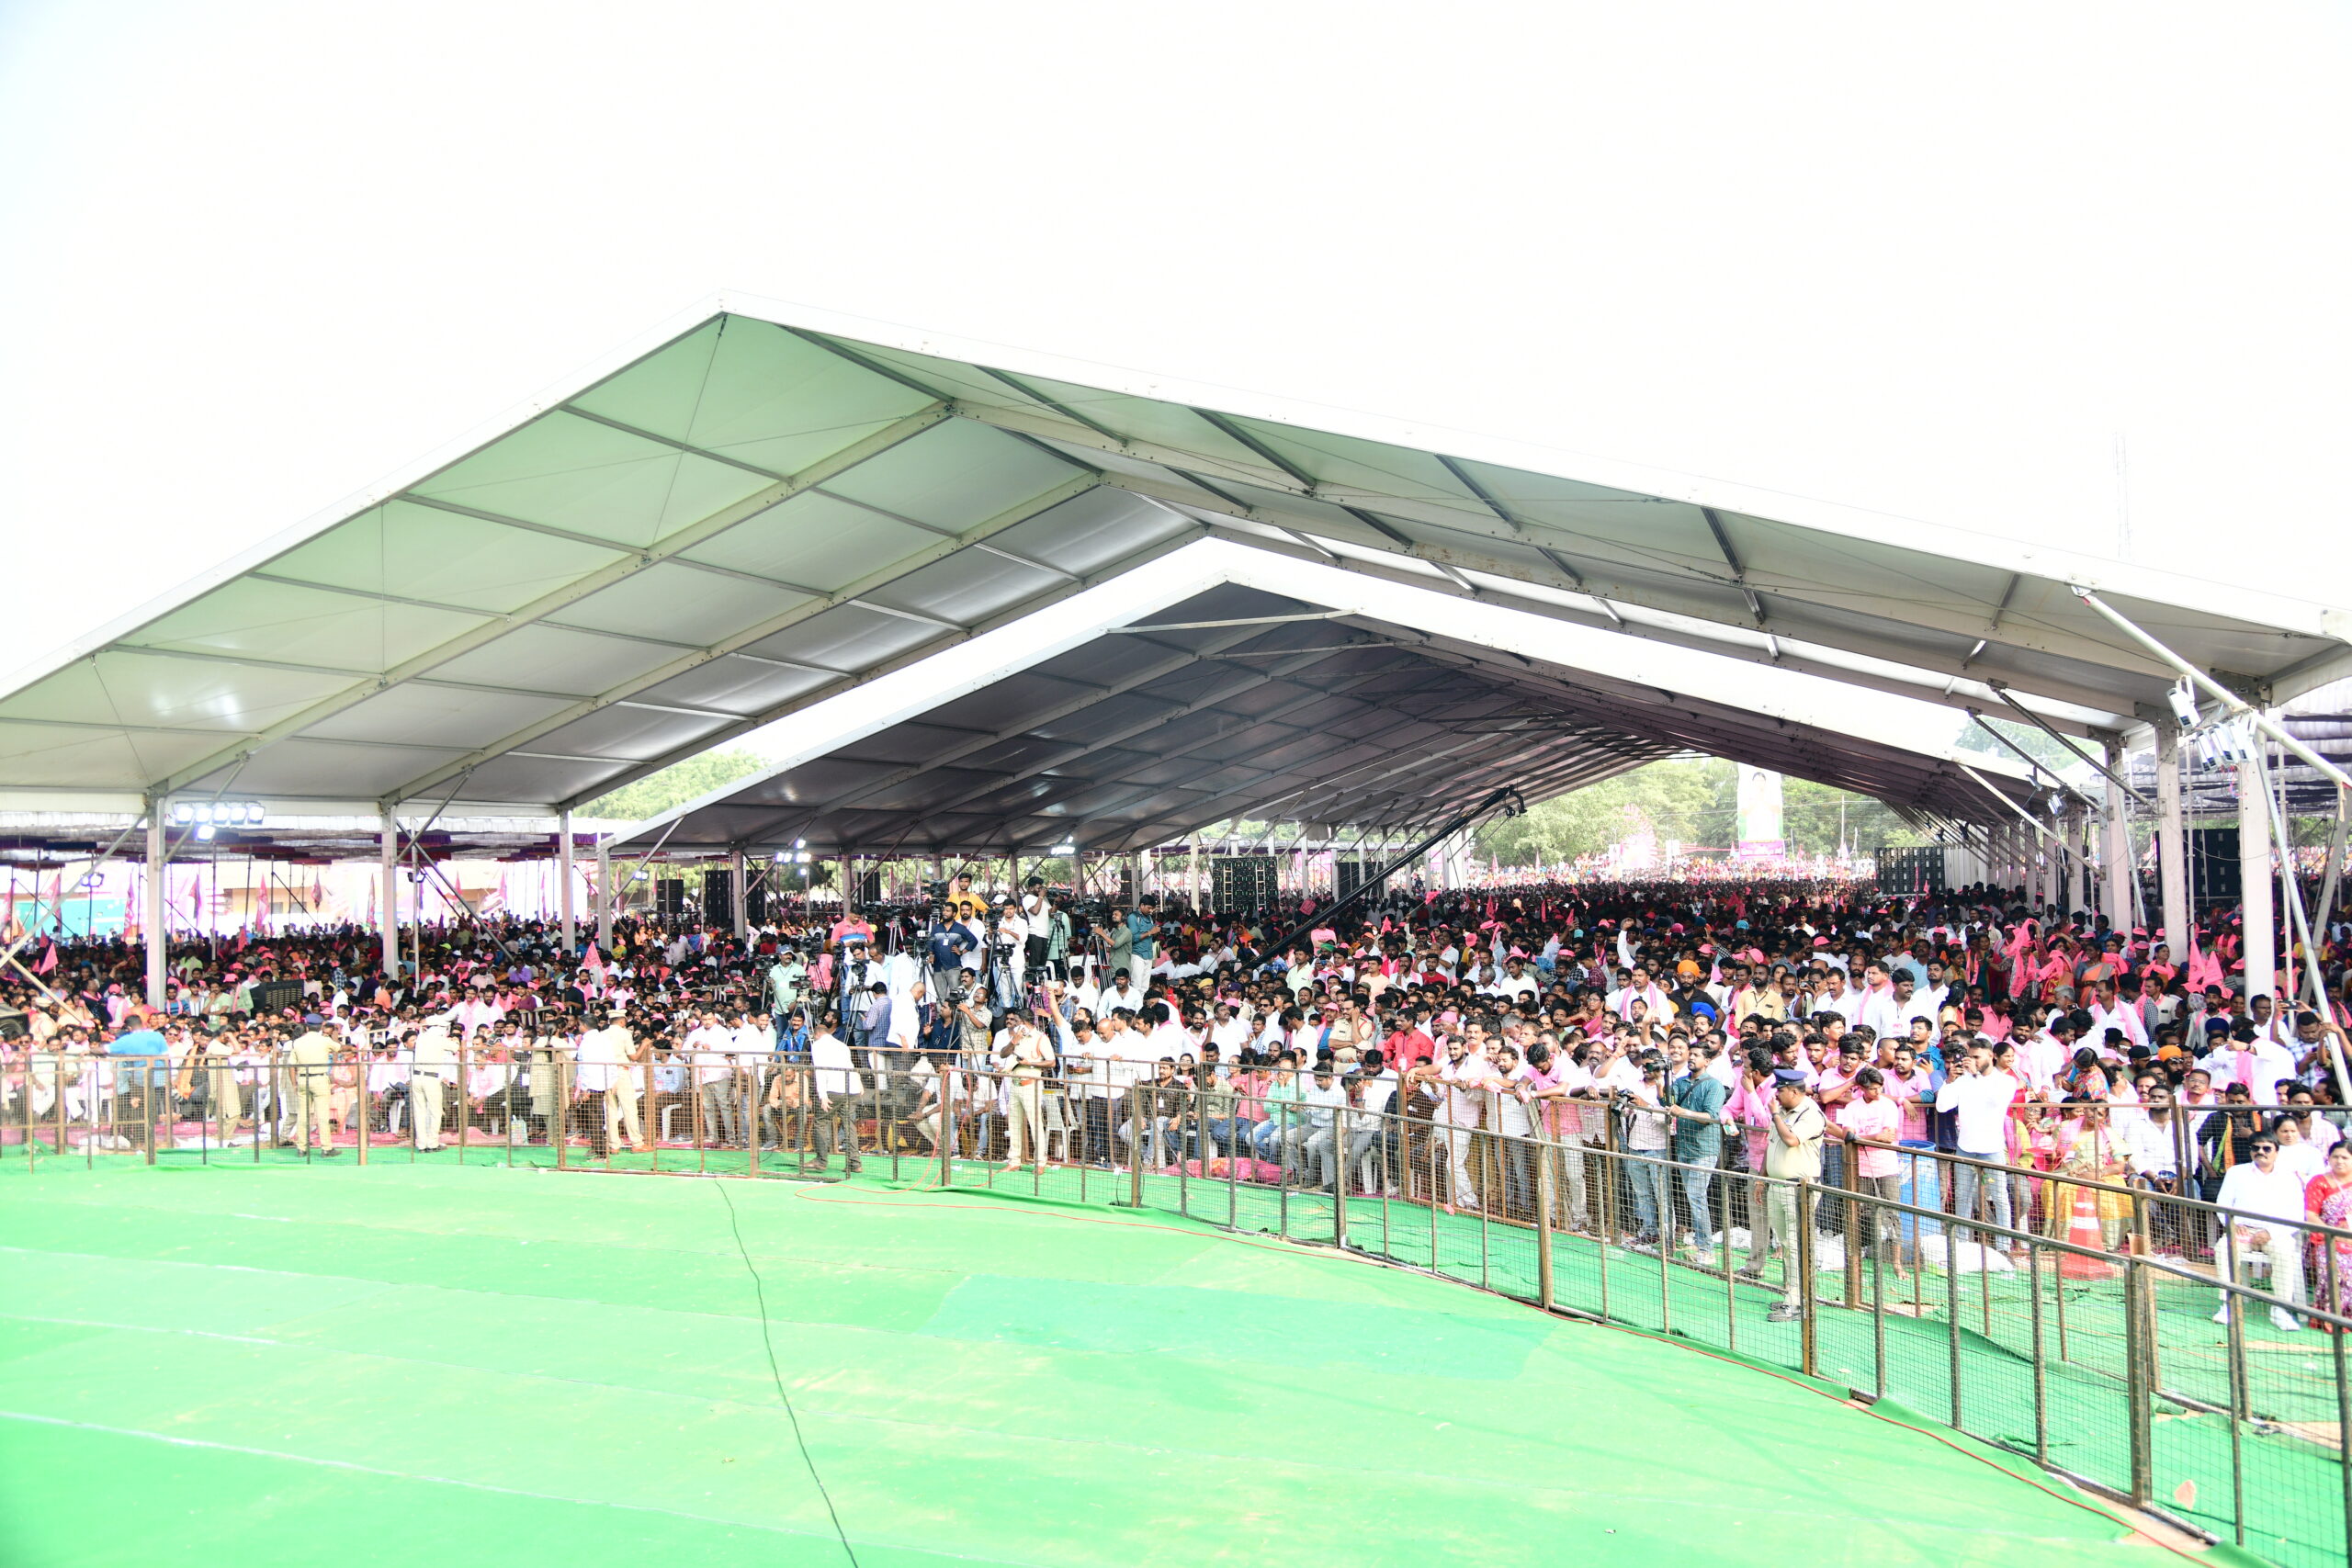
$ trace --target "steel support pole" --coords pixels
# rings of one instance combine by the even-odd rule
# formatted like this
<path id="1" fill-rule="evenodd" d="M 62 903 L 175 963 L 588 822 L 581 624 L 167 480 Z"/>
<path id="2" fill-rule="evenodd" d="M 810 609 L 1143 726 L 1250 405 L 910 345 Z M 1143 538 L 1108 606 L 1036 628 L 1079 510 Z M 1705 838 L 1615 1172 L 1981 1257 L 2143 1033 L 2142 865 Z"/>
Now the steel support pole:
<path id="1" fill-rule="evenodd" d="M 2064 886 L 2064 908 L 2066 914 L 2072 915 L 2086 908 L 2086 868 L 2083 858 L 2079 853 L 2068 855 Z M 2070 803 L 2063 819 L 2063 837 L 2070 850 L 2082 841 L 2086 830 L 2086 816 L 2079 805 Z"/>
<path id="2" fill-rule="evenodd" d="M 400 961 L 399 911 L 397 863 L 399 832 L 398 822 L 390 808 L 382 810 L 379 827 L 379 879 L 378 919 L 379 934 L 379 953 L 381 965 L 388 977 L 397 978 Z"/>
<path id="3" fill-rule="evenodd" d="M 1201 872 L 1201 836 L 1196 829 L 1190 838 L 1190 861 L 1188 877 L 1190 887 L 1190 904 L 1196 914 L 1203 908 Z"/>
<path id="4" fill-rule="evenodd" d="M 747 861 L 744 852 L 738 848 L 730 853 L 730 912 L 732 932 L 741 941 L 749 935 L 746 885 Z"/>
<path id="5" fill-rule="evenodd" d="M 146 904 L 143 919 L 146 998 L 151 1008 L 164 1007 L 167 956 L 167 924 L 169 905 L 167 897 L 168 839 L 164 802 L 160 795 L 150 799 L 147 806 Z"/>
<path id="6" fill-rule="evenodd" d="M 2160 722 L 2156 727 L 2157 837 L 2161 887 L 2163 930 L 2175 964 L 2185 964 L 2188 951 L 2188 901 L 2179 734 L 2176 728 Z"/>
<path id="7" fill-rule="evenodd" d="M 559 906 L 562 951 L 568 955 L 577 951 L 576 874 L 571 811 L 567 807 L 560 813 L 559 854 L 560 880 Z"/>
<path id="8" fill-rule="evenodd" d="M 2262 773 L 2257 766 L 2248 762 L 2237 768 L 2241 894 L 2245 932 L 2244 957 L 2246 998 L 2274 995 L 2278 949 L 2269 815 Z"/>
<path id="9" fill-rule="evenodd" d="M 2347 833 L 2352 831 L 2352 801 L 2339 795 L 2337 814 L 2331 833 L 2328 851 L 2324 865 L 2323 879 L 2312 921 L 2314 930 L 2323 931 L 2331 924 L 2336 908 L 2338 891 L 2346 852 Z"/>
<path id="10" fill-rule="evenodd" d="M 2129 931 L 2133 923 L 2132 885 L 2135 874 L 2131 852 L 2130 803 L 2121 786 L 2111 778 L 2106 781 L 2103 803 L 2101 860 L 2104 872 L 2106 914 L 2110 926 L 2120 931 Z M 2109 742 L 2105 750 L 2108 771 L 2120 776 L 2127 760 L 2119 743 Z"/>
<path id="11" fill-rule="evenodd" d="M 614 894 L 610 885 L 611 866 L 609 840 L 600 835 L 595 847 L 595 912 L 596 940 L 600 952 L 608 953 L 611 948 Z"/>

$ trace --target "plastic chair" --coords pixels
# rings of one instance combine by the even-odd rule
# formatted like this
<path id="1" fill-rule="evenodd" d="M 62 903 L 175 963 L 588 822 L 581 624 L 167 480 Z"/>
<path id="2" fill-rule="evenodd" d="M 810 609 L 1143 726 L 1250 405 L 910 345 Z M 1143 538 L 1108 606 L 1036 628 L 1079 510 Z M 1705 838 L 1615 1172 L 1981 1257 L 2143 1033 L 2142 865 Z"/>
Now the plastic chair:
<path id="1" fill-rule="evenodd" d="M 1049 1160 L 1057 1158 L 1066 1163 L 1072 1159 L 1078 1133 L 1069 1114 L 1069 1105 L 1066 1095 L 1049 1093 L 1042 1098 L 1042 1132 L 1040 1157 Z M 1057 1137 L 1061 1141 L 1061 1153 L 1057 1157 L 1054 1151 Z"/>

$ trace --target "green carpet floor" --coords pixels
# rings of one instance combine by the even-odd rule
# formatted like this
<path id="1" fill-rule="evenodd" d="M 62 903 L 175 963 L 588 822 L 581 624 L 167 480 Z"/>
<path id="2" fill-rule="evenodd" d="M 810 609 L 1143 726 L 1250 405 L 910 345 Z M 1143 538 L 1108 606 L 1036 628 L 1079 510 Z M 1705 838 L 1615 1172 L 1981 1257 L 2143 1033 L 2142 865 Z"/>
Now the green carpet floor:
<path id="1" fill-rule="evenodd" d="M 511 1563 L 605 1551 L 639 1562 L 846 1563 L 833 1513 L 866 1568 L 954 1562 L 1052 1564 L 1562 1562 L 2133 1563 L 2160 1555 L 2112 1518 L 2064 1499 L 1968 1444 L 1908 1431 L 1793 1381 L 1657 1338 L 1555 1318 L 1438 1280 L 1149 1213 L 959 1190 L 645 1179 L 404 1161 L 299 1165 L 273 1153 L 262 1162 L 0 1172 L 0 1561 L 15 1568 L 139 1563 L 200 1555 L 247 1563 Z M 768 1366 L 770 1342 L 823 1491 L 814 1483 Z M 767 1339 L 731 1220 L 760 1270 Z"/>

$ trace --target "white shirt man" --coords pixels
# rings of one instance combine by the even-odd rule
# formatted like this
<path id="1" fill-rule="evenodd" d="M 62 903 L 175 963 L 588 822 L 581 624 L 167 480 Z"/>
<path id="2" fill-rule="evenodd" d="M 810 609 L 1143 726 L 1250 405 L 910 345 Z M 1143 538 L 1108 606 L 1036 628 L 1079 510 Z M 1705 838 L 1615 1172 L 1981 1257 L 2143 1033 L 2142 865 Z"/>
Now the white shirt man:
<path id="1" fill-rule="evenodd" d="M 2267 1036 L 2258 1036 L 2246 1052 L 2246 1058 L 2242 1064 L 2233 1055 L 2233 1067 L 2238 1077 L 2249 1084 L 2256 1104 L 2269 1106 L 2282 1103 L 2282 1087 L 2291 1082 L 2295 1072 L 2295 1058 L 2290 1051 Z"/>
<path id="2" fill-rule="evenodd" d="M 2030 1089 L 2048 1089 L 2070 1063 L 2073 1047 L 2072 1037 L 2062 1039 L 2046 1028 L 2019 1041 L 2016 1058 Z"/>
<path id="3" fill-rule="evenodd" d="M 2092 1021 L 2085 1038 L 2095 1043 L 2104 1043 L 2106 1029 L 2118 1029 L 2123 1035 L 2124 1053 L 2127 1056 L 2131 1047 L 2150 1045 L 2139 1009 L 2132 1002 L 2116 998 L 2110 1005 L 2104 1005 L 2105 998 L 2095 996 L 2086 1009 Z"/>
<path id="4" fill-rule="evenodd" d="M 1865 970 L 1865 983 L 1857 1014 L 1850 1021 L 1871 1028 L 1880 1039 L 1902 1039 L 1907 1036 L 1907 1007 L 1905 999 L 1896 997 L 1896 989 L 1884 969 L 1874 963 Z"/>
<path id="5" fill-rule="evenodd" d="M 810 1043 L 810 1059 L 814 1073 L 814 1087 L 819 1094 L 827 1098 L 851 1095 L 858 1090 L 849 1045 L 828 1029 L 817 1034 Z"/>
<path id="6" fill-rule="evenodd" d="M 2302 1300 L 2301 1237 L 2297 1224 L 2305 1215 L 2303 1184 L 2278 1165 L 2278 1143 L 2274 1134 L 2256 1133 L 2250 1142 L 2253 1159 L 2229 1168 L 2216 1199 L 2217 1207 L 2231 1212 L 2224 1279 L 2235 1280 L 2235 1264 L 2250 1253 L 2267 1257 L 2270 1264 L 2269 1292 L 2291 1303 Z M 2284 1307 L 2271 1308 L 2272 1324 L 2283 1331 L 2295 1331 L 2301 1326 Z M 2227 1322 L 2228 1303 L 2226 1295 L 2214 1321 Z"/>
<path id="7" fill-rule="evenodd" d="M 606 1027 L 587 1031 L 581 1038 L 578 1049 L 577 1086 L 583 1091 L 598 1094 L 612 1087 L 627 1059 L 629 1037 L 627 1032 Z"/>
<path id="8" fill-rule="evenodd" d="M 1978 1073 L 1952 1076 L 1937 1092 L 1935 1106 L 1939 1111 L 1956 1112 L 1955 1139 L 1960 1152 L 1981 1159 L 2006 1159 L 2006 1129 L 2015 1085 L 2011 1078 L 1984 1066 Z"/>
<path id="9" fill-rule="evenodd" d="M 775 1039 L 772 1025 L 764 1019 L 755 1014 L 739 1014 L 736 1023 L 729 1032 L 727 1050 L 747 1066 L 766 1061 L 775 1052 Z"/>
<path id="10" fill-rule="evenodd" d="M 1676 1015 L 1673 1004 L 1663 989 L 1651 979 L 1646 970 L 1636 968 L 1628 975 L 1625 984 L 1609 993 L 1605 1004 L 1615 1017 L 1630 1020 L 1633 1016 L 1633 1004 L 1637 1000 L 1645 1004 L 1645 1017 L 1650 1022 L 1663 1022 Z"/>
<path id="11" fill-rule="evenodd" d="M 2142 1112 L 2120 1128 L 2126 1161 L 2132 1174 L 2146 1178 L 2177 1176 L 2178 1166 L 2177 1149 L 2169 1111 L 2160 1122 L 2154 1112 Z"/>
<path id="12" fill-rule="evenodd" d="M 1491 994 L 1513 1000 L 1532 1001 L 1541 993 L 1536 976 L 1526 972 L 1523 959 L 1513 957 L 1508 961 L 1505 971 L 1493 978 L 1487 988 Z"/>
<path id="13" fill-rule="evenodd" d="M 1532 1128 L 1530 1107 L 1519 1096 L 1532 1072 L 1523 1060 L 1515 1060 L 1510 1072 L 1490 1079 L 1488 1097 L 1488 1130 L 1498 1130 L 1507 1136 L 1524 1137 L 1531 1135 Z"/>
<path id="14" fill-rule="evenodd" d="M 1834 1013 L 1845 1020 L 1849 1026 L 1860 1021 L 1864 998 L 1862 994 L 1848 986 L 1842 971 L 1833 969 L 1826 981 L 1826 988 L 1815 994 L 1811 1006 L 1811 1011 Z"/>

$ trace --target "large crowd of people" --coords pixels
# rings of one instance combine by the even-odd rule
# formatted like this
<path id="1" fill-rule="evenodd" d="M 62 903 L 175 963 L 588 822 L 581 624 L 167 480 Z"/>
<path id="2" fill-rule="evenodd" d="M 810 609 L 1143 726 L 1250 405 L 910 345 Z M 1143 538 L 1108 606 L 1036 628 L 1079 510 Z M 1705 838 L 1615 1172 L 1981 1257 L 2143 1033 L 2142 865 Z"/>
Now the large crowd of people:
<path id="1" fill-rule="evenodd" d="M 119 942 L 39 942 L 0 984 L 0 1127 L 10 1141 L 65 1137 L 282 1144 L 332 1158 L 362 1134 L 433 1150 L 456 1136 L 613 1151 L 677 1143 L 775 1152 L 815 1171 L 890 1148 L 1045 1165 L 1157 1169 L 1400 1197 L 1713 1258 L 1742 1220 L 1751 1275 L 1779 1260 L 1794 1312 L 1795 1189 L 1752 1177 L 1800 1178 L 1906 1209 L 1860 1239 L 1902 1269 L 1968 1247 L 2011 1253 L 2030 1235 L 2079 1242 L 2086 1215 L 2110 1247 L 2130 1216 L 2115 1188 L 2218 1205 L 2153 1202 L 2156 1248 L 2259 1275 L 2284 1303 L 2352 1309 L 2352 1241 L 2324 1258 L 2314 1226 L 2352 1227 L 2352 1146 L 2341 1123 L 2352 1007 L 2352 924 L 2321 933 L 2325 997 L 2296 996 L 2301 965 L 2248 987 L 2234 910 L 2213 911 L 2182 940 L 2030 906 L 2012 889 L 1895 897 L 1841 881 L 1544 885 L 1202 911 L 1173 897 L 1122 904 L 1032 882 L 993 891 L 960 876 L 914 903 L 868 909 L 780 904 L 750 931 L 625 919 L 569 952 L 551 922 L 511 920 L 412 931 L 391 973 L 371 931 L 352 927 L 173 943 L 164 1007 L 144 1004 L 141 953 Z"/>

